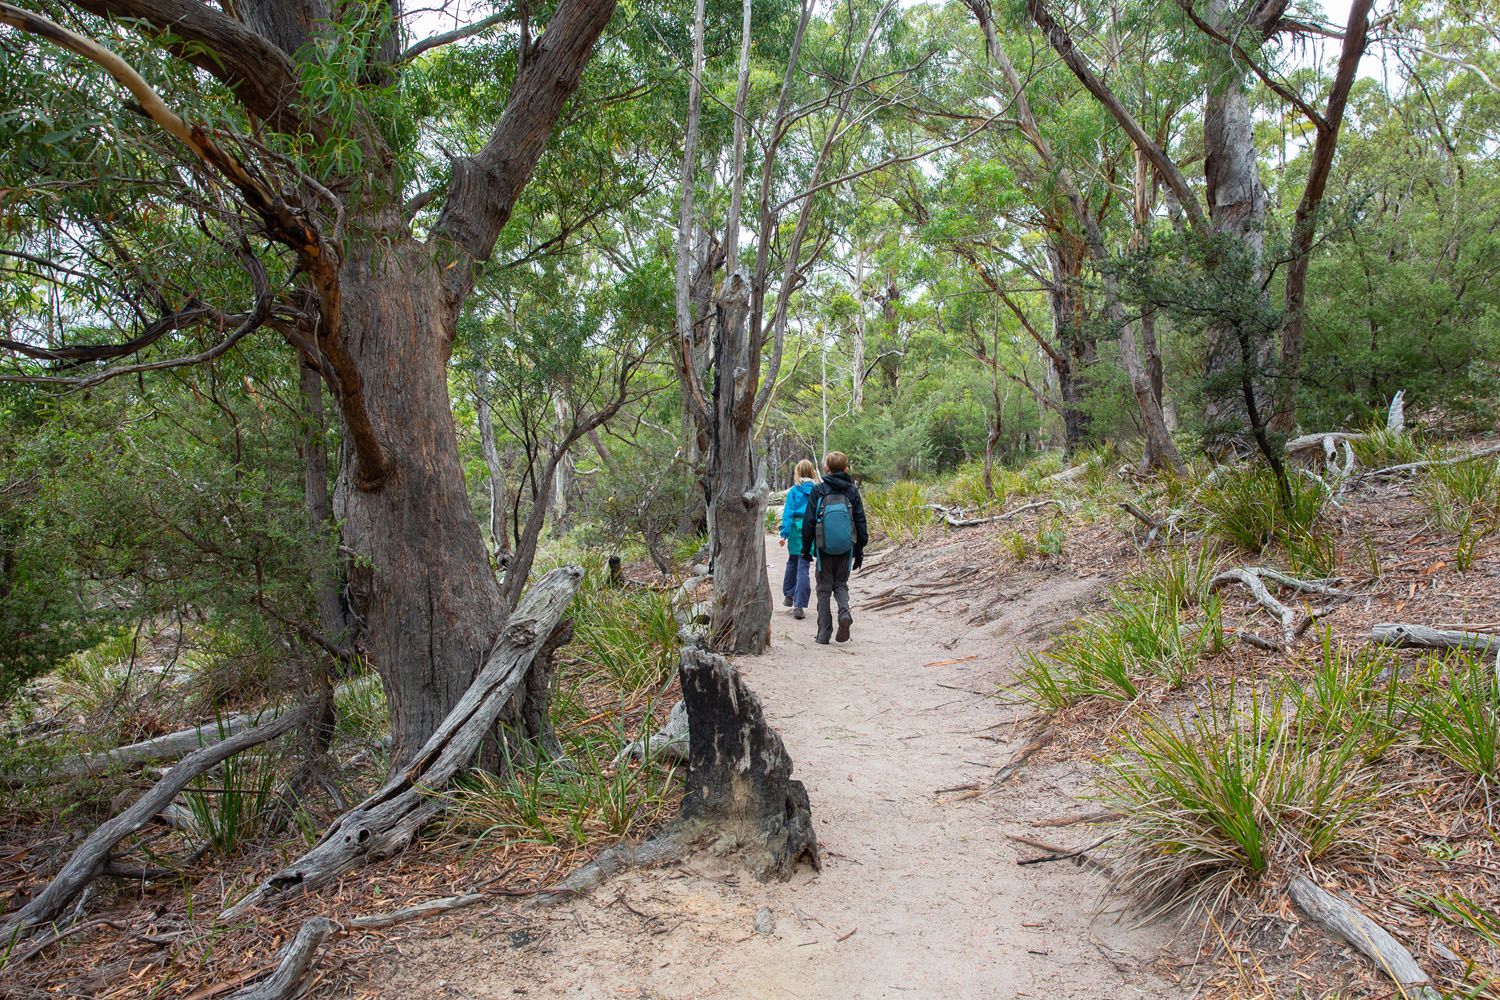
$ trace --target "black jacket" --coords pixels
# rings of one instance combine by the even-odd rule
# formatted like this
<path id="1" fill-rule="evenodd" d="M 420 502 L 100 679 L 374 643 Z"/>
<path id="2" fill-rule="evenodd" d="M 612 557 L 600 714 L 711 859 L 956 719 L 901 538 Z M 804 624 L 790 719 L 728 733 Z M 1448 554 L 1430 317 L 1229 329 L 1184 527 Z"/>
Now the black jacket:
<path id="1" fill-rule="evenodd" d="M 867 522 L 861 495 L 858 488 L 846 472 L 828 473 L 813 489 L 808 501 L 808 508 L 802 524 L 802 556 L 812 558 L 816 534 L 816 509 L 822 498 L 834 493 L 844 494 L 848 498 L 855 534 L 852 554 L 855 559 L 859 559 L 868 540 Z"/>

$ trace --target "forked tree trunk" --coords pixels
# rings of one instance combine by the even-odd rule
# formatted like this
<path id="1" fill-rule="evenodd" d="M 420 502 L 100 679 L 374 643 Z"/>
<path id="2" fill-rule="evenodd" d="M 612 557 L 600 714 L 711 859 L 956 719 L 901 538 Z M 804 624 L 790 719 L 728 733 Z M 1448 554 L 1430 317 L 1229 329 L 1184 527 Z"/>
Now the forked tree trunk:
<path id="1" fill-rule="evenodd" d="M 387 448 L 393 472 L 376 490 L 366 490 L 346 478 L 341 485 L 345 544 L 360 556 L 350 568 L 351 589 L 368 625 L 367 643 L 389 699 L 393 741 L 392 767 L 399 770 L 422 745 L 466 691 L 504 623 L 504 605 L 465 486 L 450 405 L 446 367 L 457 317 L 445 304 L 440 275 L 427 250 L 393 235 L 388 246 L 349 258 L 342 270 L 344 337 L 359 368 L 372 421 Z"/>

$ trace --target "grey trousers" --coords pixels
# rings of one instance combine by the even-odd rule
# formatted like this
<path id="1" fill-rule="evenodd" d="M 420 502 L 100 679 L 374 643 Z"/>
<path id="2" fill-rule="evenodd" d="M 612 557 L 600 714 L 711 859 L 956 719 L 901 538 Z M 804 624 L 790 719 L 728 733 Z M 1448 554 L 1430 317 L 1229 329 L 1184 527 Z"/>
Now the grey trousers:
<path id="1" fill-rule="evenodd" d="M 830 595 L 835 599 L 840 611 L 847 611 L 849 607 L 848 581 L 850 573 L 851 554 L 835 555 L 819 553 L 817 557 L 817 627 L 819 636 L 827 637 L 833 633 L 833 622 L 830 603 Z"/>

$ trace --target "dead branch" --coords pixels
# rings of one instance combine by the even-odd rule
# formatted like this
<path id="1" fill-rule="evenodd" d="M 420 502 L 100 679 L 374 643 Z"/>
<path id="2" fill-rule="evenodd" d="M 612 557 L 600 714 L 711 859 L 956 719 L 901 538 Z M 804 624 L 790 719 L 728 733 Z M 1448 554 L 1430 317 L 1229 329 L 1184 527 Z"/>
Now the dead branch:
<path id="1" fill-rule="evenodd" d="M 0 929 L 0 943 L 17 940 L 35 928 L 55 920 L 75 897 L 103 870 L 112 851 L 121 840 L 142 828 L 194 780 L 230 757 L 285 734 L 306 720 L 310 710 L 302 708 L 284 714 L 266 725 L 243 731 L 227 739 L 195 751 L 187 756 L 126 810 L 98 827 L 73 854 L 50 883 Z"/>
<path id="2" fill-rule="evenodd" d="M 1022 514 L 1047 505 L 1055 505 L 1062 509 L 1067 509 L 1060 500 L 1048 498 L 1023 505 L 1010 511 L 995 515 L 979 518 L 965 518 L 961 507 L 948 507 L 937 504 L 924 505 L 934 511 L 949 527 L 960 528 L 982 525 L 997 522 L 1007 522 Z"/>
<path id="3" fill-rule="evenodd" d="M 1275 598 L 1266 587 L 1258 570 L 1250 568 L 1234 568 L 1220 573 L 1211 580 L 1209 586 L 1210 591 L 1231 583 L 1240 583 L 1248 589 L 1255 600 L 1274 615 L 1281 625 L 1283 636 L 1283 646 L 1290 644 L 1295 630 L 1295 612 Z"/>
<path id="4" fill-rule="evenodd" d="M 1011 759 L 997 771 L 991 783 L 992 787 L 1001 784 L 1019 772 L 1030 759 L 1052 742 L 1056 734 L 1053 727 L 1047 726 L 1032 735 L 1026 744 L 1014 753 Z"/>
<path id="5" fill-rule="evenodd" d="M 1403 995 L 1422 1000 L 1440 1000 L 1440 994 L 1430 986 L 1431 980 L 1409 951 L 1381 926 L 1353 906 L 1301 876 L 1296 876 L 1289 882 L 1288 891 L 1293 901 L 1317 926 L 1346 942 L 1372 960 L 1398 985 Z"/>
<path id="6" fill-rule="evenodd" d="M 317 844 L 297 861 L 273 875 L 222 914 L 223 920 L 235 919 L 257 905 L 279 905 L 295 893 L 322 885 L 363 861 L 388 857 L 405 849 L 424 825 L 441 812 L 445 804 L 441 794 L 453 777 L 469 765 L 498 717 L 528 677 L 532 663 L 549 639 L 576 592 L 583 573 L 577 566 L 552 570 L 525 594 L 472 685 L 409 765 L 390 778 L 381 789 L 335 821 Z"/>
<path id="7" fill-rule="evenodd" d="M 1487 653 L 1500 649 L 1500 636 L 1468 631 L 1440 629 L 1418 624 L 1406 623 L 1378 623 L 1371 627 L 1371 642 L 1406 648 L 1450 649 L 1464 649 Z"/>
<path id="8" fill-rule="evenodd" d="M 1495 444 L 1462 455 L 1441 459 L 1420 461 L 1391 466 L 1359 474 L 1356 479 L 1380 479 L 1405 473 L 1429 468 L 1447 466 L 1500 454 L 1500 444 Z"/>
<path id="9" fill-rule="evenodd" d="M 318 916 L 305 921 L 294 939 L 281 949 L 276 969 L 266 978 L 231 995 L 228 1000 L 289 1000 L 302 994 L 305 987 L 304 981 L 317 958 L 319 949 L 326 939 L 342 930 L 337 923 L 325 917 Z"/>
<path id="10" fill-rule="evenodd" d="M 462 895 L 433 899 L 388 913 L 368 915 L 354 918 L 349 921 L 351 926 L 363 929 L 376 929 L 388 927 L 411 920 L 423 918 L 478 904 L 488 898 L 482 893 L 470 893 Z"/>
<path id="11" fill-rule="evenodd" d="M 1109 833 L 1084 846 L 1074 849 L 1059 847 L 1016 835 L 1009 835 L 1011 839 L 1048 852 L 1038 857 L 1018 859 L 1017 864 L 1023 866 L 1066 860 L 1075 860 L 1080 863 L 1087 858 L 1088 853 L 1113 839 L 1117 834 Z"/>

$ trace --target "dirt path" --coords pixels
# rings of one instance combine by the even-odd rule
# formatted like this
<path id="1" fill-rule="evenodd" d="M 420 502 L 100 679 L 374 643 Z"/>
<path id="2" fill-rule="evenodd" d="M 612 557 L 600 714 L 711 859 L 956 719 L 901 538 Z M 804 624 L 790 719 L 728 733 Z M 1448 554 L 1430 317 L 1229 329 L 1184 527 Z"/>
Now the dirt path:
<path id="1" fill-rule="evenodd" d="M 426 942 L 403 962 L 386 995 L 446 997 L 855 998 L 1099 998 L 1184 995 L 1146 968 L 1165 943 L 1164 931 L 1129 929 L 1095 913 L 1099 876 L 1068 863 L 1017 867 L 1016 858 L 1038 853 L 1007 840 L 1005 832 L 1026 832 L 1066 844 L 1093 839 L 1087 827 L 1035 832 L 1029 820 L 1083 809 L 1064 794 L 1071 776 L 1049 772 L 1020 779 L 979 797 L 939 790 L 986 785 L 1012 748 L 1017 711 L 987 696 L 1013 672 L 1021 633 L 1063 620 L 1098 584 L 1059 573 L 1019 581 L 999 620 L 978 629 L 956 624 L 919 602 L 885 611 L 861 611 L 861 600 L 901 582 L 891 565 L 856 576 L 854 641 L 821 648 L 813 643 L 813 618 L 798 623 L 783 609 L 773 625 L 773 651 L 739 664 L 785 740 L 808 791 L 825 857 L 822 873 L 801 873 L 788 884 L 760 884 L 704 854 L 678 866 L 623 875 L 582 899 L 551 910 L 500 910 L 463 924 L 461 933 Z M 779 594 L 781 550 L 770 542 L 773 588 Z"/>

